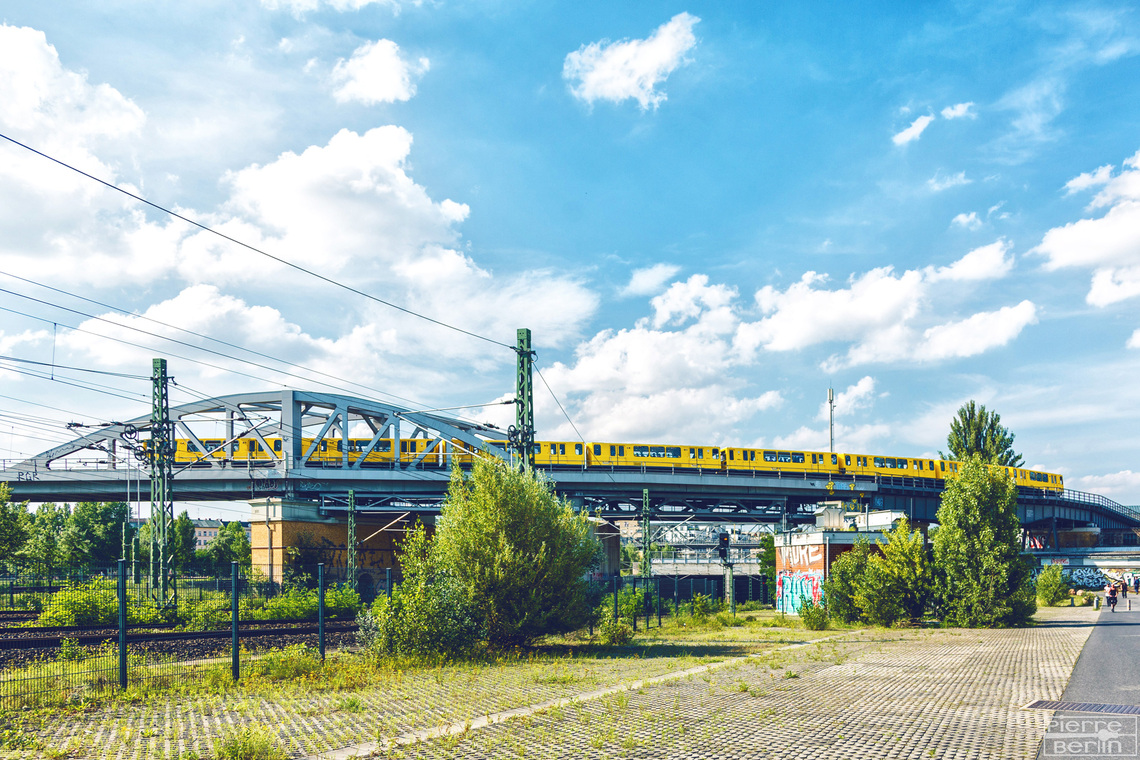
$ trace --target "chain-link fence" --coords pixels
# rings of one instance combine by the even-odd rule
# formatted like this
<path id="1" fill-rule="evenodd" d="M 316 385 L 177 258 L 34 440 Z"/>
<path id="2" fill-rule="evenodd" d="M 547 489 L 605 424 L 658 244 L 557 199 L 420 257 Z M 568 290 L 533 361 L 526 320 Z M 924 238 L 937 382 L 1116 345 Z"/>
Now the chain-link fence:
<path id="1" fill-rule="evenodd" d="M 91 570 L 6 567 L 0 582 L 0 710 L 69 703 L 112 690 L 174 682 L 180 679 L 226 675 L 238 679 L 244 662 L 260 649 L 297 644 L 315 646 L 323 659 L 326 644 L 344 645 L 353 637 L 361 598 L 355 591 L 324 577 L 324 565 L 317 567 L 317 577 L 283 586 L 267 581 L 261 573 L 233 565 L 228 576 L 215 572 L 188 572 L 168 577 L 165 584 L 135 572 L 122 560 L 116 567 Z"/>

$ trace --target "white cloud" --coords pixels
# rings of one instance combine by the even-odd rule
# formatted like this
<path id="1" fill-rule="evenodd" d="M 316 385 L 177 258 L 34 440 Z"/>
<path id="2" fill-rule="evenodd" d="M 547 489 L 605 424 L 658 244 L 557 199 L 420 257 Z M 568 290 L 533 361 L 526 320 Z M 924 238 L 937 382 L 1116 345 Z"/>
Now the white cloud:
<path id="1" fill-rule="evenodd" d="M 835 395 L 835 406 L 834 413 L 836 418 L 847 416 L 861 409 L 869 407 L 874 398 L 875 380 L 870 376 L 865 376 L 855 384 Z M 827 421 L 830 415 L 829 404 L 825 401 L 821 405 L 816 420 Z"/>
<path id="2" fill-rule="evenodd" d="M 630 98 L 637 100 L 642 110 L 658 107 L 667 97 L 656 87 L 686 61 L 685 54 L 697 44 L 692 28 L 701 19 L 683 11 L 657 29 L 646 39 L 623 40 L 618 42 L 601 41 L 588 44 L 567 55 L 564 62 L 563 76 L 570 84 L 570 92 L 590 105 L 600 99 L 617 103 Z"/>
<path id="3" fill-rule="evenodd" d="M 1101 167 L 1084 181 L 1079 177 L 1072 181 L 1084 186 L 1103 185 L 1088 208 L 1093 209 L 1109 207 L 1105 215 L 1095 218 L 1087 218 L 1048 230 L 1034 252 L 1046 256 L 1045 269 L 1052 270 L 1075 267 L 1092 269 L 1092 279 L 1086 301 L 1092 305 L 1105 306 L 1140 295 L 1140 151 L 1123 162 L 1122 171 L 1114 177 L 1106 176 Z"/>
<path id="4" fill-rule="evenodd" d="M 1099 167 L 1093 172 L 1085 172 L 1070 180 L 1064 185 L 1068 195 L 1093 187 L 1105 185 L 1109 182 L 1114 168 L 1112 164 Z"/>
<path id="5" fill-rule="evenodd" d="M 1130 338 L 1127 342 L 1126 346 L 1129 348 L 1140 348 L 1140 329 L 1136 329 Z"/>
<path id="6" fill-rule="evenodd" d="M 890 440 L 891 432 L 890 426 L 880 423 L 851 426 L 835 423 L 834 430 L 835 452 L 863 452 L 877 450 L 880 441 Z M 783 436 L 776 436 L 771 443 L 772 447 L 780 449 L 815 451 L 828 451 L 830 437 L 828 427 L 817 430 L 804 425 L 790 434 Z"/>
<path id="7" fill-rule="evenodd" d="M 1134 472 L 1130 470 L 1123 470 L 1118 472 L 1102 475 L 1090 475 L 1077 478 L 1077 489 L 1085 491 L 1089 491 L 1106 495 L 1111 497 L 1115 495 L 1128 496 L 1140 490 L 1140 472 Z"/>
<path id="8" fill-rule="evenodd" d="M 964 281 L 976 281 L 1002 278 L 1011 271 L 1014 262 L 1012 256 L 1007 256 L 1011 246 L 1006 240 L 998 240 L 991 244 L 974 249 L 949 266 L 936 269 L 932 267 L 926 270 L 928 281 L 935 282 L 941 280 Z"/>
<path id="9" fill-rule="evenodd" d="M 652 323 L 656 329 L 668 324 L 682 324 L 688 320 L 702 317 L 706 324 L 721 323 L 727 327 L 734 324 L 735 319 L 728 307 L 737 295 L 735 289 L 722 285 L 708 285 L 708 275 L 692 275 L 687 281 L 675 283 L 664 293 L 653 298 L 651 302 L 654 312 Z"/>
<path id="10" fill-rule="evenodd" d="M 302 17 L 308 13 L 316 11 L 323 5 L 340 12 L 358 11 L 370 5 L 377 5 L 390 8 L 393 14 L 398 14 L 404 5 L 419 6 L 423 0 L 261 0 L 262 7 L 272 10 L 285 10 L 297 17 Z"/>
<path id="11" fill-rule="evenodd" d="M 919 117 L 906 128 L 893 136 L 892 140 L 895 145 L 902 145 L 918 139 L 926 128 L 934 121 L 934 117 L 929 115 L 924 115 Z"/>
<path id="12" fill-rule="evenodd" d="M 622 296 L 643 296 L 654 295 L 660 292 L 668 281 L 674 277 L 681 270 L 680 266 L 664 263 L 658 263 L 646 268 L 637 269 L 632 273 L 629 284 L 620 292 Z"/>
<path id="13" fill-rule="evenodd" d="M 1004 307 L 996 311 L 977 313 L 966 319 L 937 326 L 927 329 L 918 348 L 918 359 L 923 360 L 937 360 L 947 358 L 973 356 L 1008 343 L 1018 336 L 1025 327 L 1037 322 L 1037 308 L 1032 302 L 1025 300 L 1015 306 Z"/>
<path id="14" fill-rule="evenodd" d="M 953 175 L 943 176 L 940 172 L 926 182 L 931 191 L 936 192 L 940 192 L 954 187 L 971 184 L 973 180 L 968 179 L 964 171 Z"/>
<path id="15" fill-rule="evenodd" d="M 976 114 L 971 110 L 974 105 L 974 102 L 964 102 L 942 109 L 941 114 L 945 119 L 950 120 L 965 117 L 976 118 Z"/>
<path id="16" fill-rule="evenodd" d="M 982 222 L 978 217 L 977 212 L 972 211 L 968 213 L 959 213 L 953 218 L 951 224 L 956 225 L 971 230 L 977 230 L 982 226 Z"/>
<path id="17" fill-rule="evenodd" d="M 339 59 L 332 73 L 332 80 L 336 87 L 333 94 L 338 102 L 356 101 L 369 105 L 379 103 L 409 100 L 416 92 L 415 80 L 429 69 L 430 63 L 427 58 L 421 58 L 414 63 L 401 59 L 399 46 L 390 40 L 382 39 L 362 45 L 356 49 L 349 60 Z"/>

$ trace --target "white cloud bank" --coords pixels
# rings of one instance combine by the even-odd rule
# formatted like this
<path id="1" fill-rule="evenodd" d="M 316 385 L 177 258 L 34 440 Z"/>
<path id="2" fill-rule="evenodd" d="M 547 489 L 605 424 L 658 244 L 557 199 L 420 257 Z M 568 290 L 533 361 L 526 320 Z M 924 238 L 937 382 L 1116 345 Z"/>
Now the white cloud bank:
<path id="1" fill-rule="evenodd" d="M 428 58 L 420 58 L 416 63 L 401 59 L 399 46 L 390 40 L 382 39 L 363 45 L 356 49 L 349 60 L 340 59 L 336 64 L 332 73 L 332 80 L 335 86 L 333 93 L 335 99 L 339 102 L 357 101 L 368 105 L 410 100 L 416 93 L 415 81 L 431 67 Z"/>
<path id="2" fill-rule="evenodd" d="M 976 212 L 972 211 L 968 213 L 958 213 L 952 220 L 950 224 L 974 231 L 980 228 L 983 224 Z"/>
<path id="3" fill-rule="evenodd" d="M 666 283 L 674 277 L 682 268 L 674 264 L 659 263 L 648 267 L 634 270 L 628 284 L 620 293 L 624 296 L 645 296 L 658 294 L 664 288 Z"/>
<path id="4" fill-rule="evenodd" d="M 1123 470 L 1118 472 L 1102 475 L 1091 475 L 1077 478 L 1077 487 L 1081 490 L 1104 494 L 1109 496 L 1134 494 L 1140 490 L 1140 472 L 1134 472 L 1130 470 Z"/>
<path id="5" fill-rule="evenodd" d="M 1083 268 L 1092 270 L 1091 286 L 1086 298 L 1088 304 L 1103 307 L 1140 295 L 1140 151 L 1124 161 L 1120 173 L 1112 176 L 1111 167 L 1101 167 L 1091 174 L 1083 174 L 1067 183 L 1066 188 L 1086 189 L 1102 187 L 1088 206 L 1088 210 L 1108 209 L 1102 216 L 1086 218 L 1047 231 L 1041 242 L 1032 252 L 1046 256 L 1045 269 Z"/>
<path id="6" fill-rule="evenodd" d="M 393 14 L 398 14 L 404 5 L 420 6 L 423 0 L 261 0 L 262 7 L 272 10 L 285 10 L 297 17 L 301 17 L 308 13 L 318 11 L 323 5 L 339 12 L 345 12 L 358 11 L 370 5 L 376 5 L 389 8 Z"/>
<path id="7" fill-rule="evenodd" d="M 946 107 L 941 112 L 942 117 L 949 120 L 966 117 L 972 118 L 976 118 L 977 114 L 972 111 L 973 102 L 963 102 L 955 105 Z"/>
<path id="8" fill-rule="evenodd" d="M 628 99 L 635 99 L 643 110 L 657 108 L 667 97 L 656 87 L 686 61 L 685 55 L 697 44 L 692 28 L 701 19 L 683 11 L 657 29 L 648 38 L 612 42 L 605 40 L 584 45 L 565 57 L 562 77 L 570 84 L 570 91 L 577 98 L 589 104 L 602 100 L 618 103 Z"/>
<path id="9" fill-rule="evenodd" d="M 971 184 L 973 180 L 968 179 L 964 171 L 953 175 L 945 176 L 940 173 L 936 175 L 927 181 L 927 185 L 932 192 L 940 192 L 955 187 Z"/>

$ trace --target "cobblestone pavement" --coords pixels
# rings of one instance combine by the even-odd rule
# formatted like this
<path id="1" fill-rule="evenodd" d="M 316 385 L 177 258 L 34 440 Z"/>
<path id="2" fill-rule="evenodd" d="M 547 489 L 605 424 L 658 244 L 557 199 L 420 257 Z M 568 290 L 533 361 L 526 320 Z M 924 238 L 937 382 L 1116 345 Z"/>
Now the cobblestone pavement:
<path id="1" fill-rule="evenodd" d="M 671 682 L 557 708 L 455 736 L 391 749 L 385 756 L 408 758 L 801 758 L 817 760 L 828 758 L 1034 758 L 1051 713 L 1019 709 L 1034 699 L 1059 699 L 1092 626 L 1093 614 L 1087 609 L 1055 608 L 1040 612 L 1041 625 L 1028 629 L 992 631 L 880 631 L 873 639 L 848 642 L 836 638 L 795 652 L 750 658 Z"/>
<path id="2" fill-rule="evenodd" d="M 296 759 L 355 745 L 393 747 L 380 757 L 431 758 L 746 758 L 1032 758 L 1036 752 L 1051 713 L 1018 709 L 1034 699 L 1059 699 L 1088 634 L 1093 617 L 1091 610 L 1061 608 L 1039 612 L 1042 626 L 1007 631 L 881 630 L 824 632 L 825 639 L 793 649 L 807 631 L 756 631 L 764 639 L 733 647 L 712 645 L 713 657 L 676 656 L 676 649 L 644 650 L 641 658 L 587 657 L 455 666 L 396 674 L 366 688 L 352 691 L 277 690 L 263 695 L 153 698 L 141 704 L 108 706 L 81 713 L 59 714 L 24 729 L 42 745 L 40 750 L 0 750 L 0 756 L 186 760 L 213 757 L 216 739 L 234 727 L 253 724 L 266 727 Z M 392 742 L 432 728 L 457 723 L 461 730 L 454 736 L 396 746 Z M 713 664 L 709 669 L 638 688 L 606 691 L 610 687 Z M 466 721 L 477 727 L 481 716 L 519 708 L 531 714 L 462 732 Z M 593 692 L 593 697 L 532 712 L 525 707 Z"/>

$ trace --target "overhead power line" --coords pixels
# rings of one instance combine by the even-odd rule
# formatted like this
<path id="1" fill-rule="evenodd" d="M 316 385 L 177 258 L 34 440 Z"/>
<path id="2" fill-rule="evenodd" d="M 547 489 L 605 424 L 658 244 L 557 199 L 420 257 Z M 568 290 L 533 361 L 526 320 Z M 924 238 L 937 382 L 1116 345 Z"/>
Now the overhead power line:
<path id="1" fill-rule="evenodd" d="M 0 132 L 0 138 L 31 152 L 113 190 L 208 233 L 215 235 L 232 243 L 331 285 L 391 308 L 456 332 L 515 351 L 516 347 L 442 321 L 375 296 L 367 292 L 343 283 L 253 246 L 151 201 L 80 169 L 4 134 Z"/>

